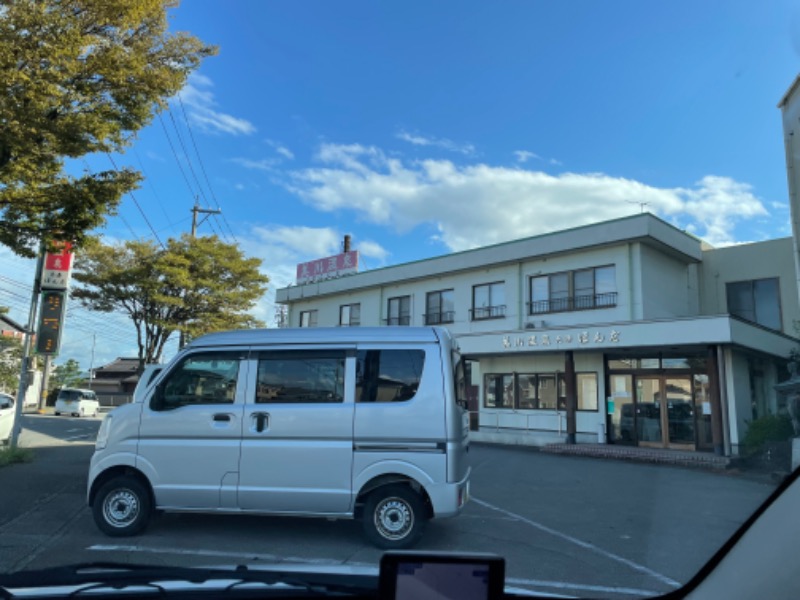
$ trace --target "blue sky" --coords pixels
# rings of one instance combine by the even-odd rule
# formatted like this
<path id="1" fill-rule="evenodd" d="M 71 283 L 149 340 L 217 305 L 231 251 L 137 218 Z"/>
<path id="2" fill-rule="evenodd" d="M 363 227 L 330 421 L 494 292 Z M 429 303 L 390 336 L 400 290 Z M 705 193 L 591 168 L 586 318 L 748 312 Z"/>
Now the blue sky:
<path id="1" fill-rule="evenodd" d="M 147 180 L 101 231 L 109 240 L 176 236 L 189 230 L 193 199 L 224 212 L 201 225 L 200 234 L 220 233 L 239 242 L 248 255 L 260 257 L 273 284 L 257 313 L 272 325 L 274 288 L 291 283 L 296 263 L 338 252 L 343 234 L 351 234 L 365 268 L 375 268 L 648 210 L 718 246 L 790 235 L 785 164 L 778 102 L 800 69 L 800 5 L 789 1 L 553 2 L 440 2 L 222 1 L 191 0 L 171 12 L 172 29 L 189 31 L 219 48 L 219 55 L 205 61 L 176 101 L 115 161 L 144 170 Z M 71 304 L 60 362 L 73 356 L 86 368 L 94 333 L 95 365 L 119 355 L 135 355 L 133 329 L 124 319 L 99 318 Z M 12 318 L 27 320 L 24 285 L 30 286 L 31 266 L 1 250 L 0 303 L 10 305 Z M 89 158 L 92 169 L 109 169 L 107 157 Z"/>

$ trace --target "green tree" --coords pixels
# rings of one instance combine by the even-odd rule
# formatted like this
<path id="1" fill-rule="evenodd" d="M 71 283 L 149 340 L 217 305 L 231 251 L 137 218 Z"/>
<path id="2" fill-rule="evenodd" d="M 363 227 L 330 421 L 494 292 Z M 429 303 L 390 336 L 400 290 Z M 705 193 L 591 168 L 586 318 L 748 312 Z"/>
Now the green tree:
<path id="1" fill-rule="evenodd" d="M 56 230 L 61 238 L 82 246 L 88 231 L 103 223 L 105 215 L 113 213 L 122 195 L 135 188 L 142 177 L 138 172 L 128 169 L 71 175 L 65 171 L 65 159 L 76 159 L 91 153 L 119 151 L 131 142 L 136 132 L 146 125 L 184 85 L 188 74 L 216 49 L 185 33 L 167 33 L 167 10 L 178 5 L 175 0 L 18 0 L 0 2 L 0 195 L 0 242 L 20 255 L 33 256 L 39 239 Z"/>
<path id="2" fill-rule="evenodd" d="M 81 370 L 78 362 L 74 359 L 69 359 L 62 365 L 55 366 L 49 380 L 49 391 L 66 387 L 79 387 L 86 378 Z"/>
<path id="3" fill-rule="evenodd" d="M 146 363 L 160 362 L 166 340 L 176 331 L 192 337 L 219 330 L 264 326 L 248 313 L 265 291 L 268 277 L 259 272 L 261 260 L 253 258 L 245 258 L 237 246 L 222 242 L 215 236 L 195 238 L 186 235 L 178 240 L 170 239 L 165 250 L 151 242 L 131 241 L 115 245 L 90 244 L 78 258 L 73 278 L 81 285 L 74 287 L 71 295 L 89 309 L 105 312 L 120 311 L 130 316 L 136 330 L 141 370 Z"/>
<path id="4" fill-rule="evenodd" d="M 19 378 L 21 370 L 22 348 L 22 344 L 20 340 L 12 337 L 0 336 L 0 391 L 16 396 L 19 384 Z"/>

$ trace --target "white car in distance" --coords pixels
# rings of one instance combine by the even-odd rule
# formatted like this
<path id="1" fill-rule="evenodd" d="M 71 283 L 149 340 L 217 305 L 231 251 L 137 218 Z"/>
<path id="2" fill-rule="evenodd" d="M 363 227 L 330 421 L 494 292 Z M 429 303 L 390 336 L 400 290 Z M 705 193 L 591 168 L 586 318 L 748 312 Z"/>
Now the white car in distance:
<path id="1" fill-rule="evenodd" d="M 14 397 L 5 393 L 0 393 L 0 444 L 7 445 L 10 439 L 14 421 Z"/>
<path id="2" fill-rule="evenodd" d="M 62 413 L 78 417 L 87 416 L 97 416 L 99 409 L 99 402 L 94 391 L 90 390 L 75 388 L 63 388 L 59 392 L 55 405 L 54 414 L 58 416 Z"/>

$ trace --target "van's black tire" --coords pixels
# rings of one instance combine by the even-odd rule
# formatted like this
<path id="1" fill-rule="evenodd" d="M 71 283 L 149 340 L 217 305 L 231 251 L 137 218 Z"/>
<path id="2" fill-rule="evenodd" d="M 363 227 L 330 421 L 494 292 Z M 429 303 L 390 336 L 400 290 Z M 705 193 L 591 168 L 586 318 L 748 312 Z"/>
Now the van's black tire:
<path id="1" fill-rule="evenodd" d="M 379 488 L 370 493 L 364 505 L 362 523 L 366 537 L 374 545 L 383 549 L 402 549 L 411 547 L 419 540 L 424 531 L 427 520 L 427 513 L 422 497 L 407 485 L 388 485 Z"/>
<path id="2" fill-rule="evenodd" d="M 149 492 L 145 486 L 136 478 L 124 475 L 112 479 L 102 485 L 93 501 L 92 511 L 95 522 L 99 529 L 109 536 L 118 537 L 133 536 L 144 530 L 150 517 L 152 508 Z"/>

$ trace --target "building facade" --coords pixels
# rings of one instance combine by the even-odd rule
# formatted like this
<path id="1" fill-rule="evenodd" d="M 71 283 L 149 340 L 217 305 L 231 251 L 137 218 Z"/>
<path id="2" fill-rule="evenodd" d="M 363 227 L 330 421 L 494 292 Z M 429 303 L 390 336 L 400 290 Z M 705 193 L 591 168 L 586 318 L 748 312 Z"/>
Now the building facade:
<path id="1" fill-rule="evenodd" d="M 798 343 L 793 323 L 800 318 L 791 238 L 716 249 L 650 214 L 644 214 L 328 280 L 278 289 L 277 302 L 286 305 L 290 327 L 442 325 L 450 330 L 469 361 L 473 439 L 535 445 L 568 440 L 580 443 L 606 443 L 736 454 L 750 421 L 782 410 L 773 386 L 785 377 L 787 357 Z"/>

